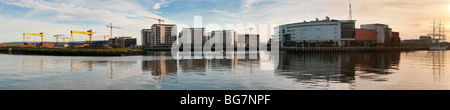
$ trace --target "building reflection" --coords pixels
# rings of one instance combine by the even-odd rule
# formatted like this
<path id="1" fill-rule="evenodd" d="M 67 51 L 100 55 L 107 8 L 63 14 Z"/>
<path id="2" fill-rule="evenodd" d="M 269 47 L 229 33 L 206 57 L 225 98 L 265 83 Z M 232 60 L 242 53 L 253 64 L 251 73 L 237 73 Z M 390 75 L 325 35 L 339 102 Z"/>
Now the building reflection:
<path id="1" fill-rule="evenodd" d="M 307 54 L 280 54 L 280 62 L 279 67 L 277 71 L 278 74 L 286 76 L 289 78 L 294 78 L 301 82 L 306 81 L 320 79 L 328 81 L 338 81 L 344 83 L 349 83 L 355 80 L 355 76 L 356 72 L 363 74 L 372 74 L 370 75 L 359 75 L 360 78 L 373 79 L 371 80 L 382 81 L 387 79 L 380 79 L 380 75 L 392 74 L 388 70 L 394 69 L 398 69 L 399 64 L 400 60 L 400 52 L 380 52 L 378 53 L 327 53 L 325 54 L 321 53 L 313 54 L 315 53 Z"/>
<path id="2" fill-rule="evenodd" d="M 180 60 L 170 59 L 172 57 L 165 52 L 149 52 L 145 55 L 151 58 L 159 58 L 142 62 L 142 70 L 146 73 L 152 73 L 153 76 L 160 78 L 166 75 L 175 75 L 179 71 L 185 73 L 193 73 L 197 75 L 206 75 L 207 72 L 216 71 L 233 71 L 237 65 L 251 67 L 259 69 L 259 54 L 257 57 L 258 59 L 250 59 L 249 55 L 245 55 L 243 59 L 238 59 L 236 52 L 232 55 L 231 59 L 182 59 Z M 225 53 L 223 57 L 225 58 Z M 170 60 L 167 60 L 168 57 Z"/>
<path id="3" fill-rule="evenodd" d="M 398 51 L 396 52 L 390 52 L 370 53 L 361 53 L 354 55 L 351 56 L 354 58 L 355 58 L 356 67 L 358 71 L 362 71 L 365 73 L 387 74 L 391 74 L 393 73 L 388 70 L 396 69 L 397 71 L 399 66 L 401 53 L 402 52 Z"/>
<path id="4" fill-rule="evenodd" d="M 86 69 L 86 72 L 91 72 L 96 70 L 94 68 L 98 69 L 98 71 L 107 72 L 99 68 L 108 68 L 106 69 L 110 71 L 107 71 L 110 79 L 113 79 L 114 77 L 114 67 L 127 68 L 127 66 L 132 66 L 137 64 L 137 61 L 102 61 L 88 60 L 90 61 L 82 60 L 72 59 L 71 58 L 70 65 L 71 72 L 85 72 Z"/>
<path id="5" fill-rule="evenodd" d="M 237 55 L 239 54 L 235 53 L 229 53 L 230 57 L 229 58 L 225 58 L 227 57 L 224 53 L 223 58 L 224 59 L 212 59 L 208 61 L 210 62 L 207 62 L 211 65 L 209 66 L 211 70 L 218 71 L 228 71 L 236 69 L 236 65 L 237 66 L 239 61 L 238 60 Z"/>
<path id="6" fill-rule="evenodd" d="M 250 69 L 250 73 L 253 73 L 254 68 L 255 69 L 259 69 L 260 67 L 260 54 L 258 54 L 255 56 L 251 56 L 247 53 L 243 54 L 244 53 L 240 53 L 242 54 L 242 58 L 239 57 L 239 54 L 234 55 L 238 57 L 234 57 L 238 60 L 236 60 L 236 64 L 240 66 L 247 67 Z"/>
<path id="7" fill-rule="evenodd" d="M 93 71 L 93 61 L 87 61 L 79 60 L 71 59 L 70 66 L 72 71 L 77 71 L 83 69 L 87 69 L 89 71 Z"/>
<path id="8" fill-rule="evenodd" d="M 335 53 L 331 54 L 288 54 L 280 53 L 280 63 L 277 72 L 280 75 L 286 76 L 289 78 L 294 78 L 301 82 L 306 81 L 318 79 L 322 79 L 328 81 L 335 81 L 348 82 L 354 80 L 355 72 L 354 65 L 356 64 L 350 60 L 354 60 L 351 57 L 344 54 Z"/>
<path id="9" fill-rule="evenodd" d="M 22 60 L 22 67 L 23 72 L 28 72 L 43 71 L 45 67 L 44 60 L 40 59 L 42 60 Z"/>
<path id="10" fill-rule="evenodd" d="M 391 71 L 399 68 L 399 65 L 401 52 L 375 52 L 353 53 L 321 53 L 313 54 L 315 53 L 303 54 L 289 54 L 281 52 L 280 55 L 279 66 L 275 72 L 278 75 L 284 76 L 295 79 L 300 82 L 307 81 L 316 80 L 335 81 L 343 83 L 350 83 L 356 79 L 356 74 L 363 74 L 358 76 L 360 78 L 378 81 L 385 81 L 388 79 L 384 79 L 380 76 L 391 74 Z M 260 61 L 261 57 L 258 53 L 255 60 L 251 58 L 248 53 L 242 54 L 234 53 L 232 59 L 189 59 L 175 60 L 157 59 L 149 61 L 142 61 L 142 70 L 146 72 L 151 72 L 153 76 L 161 77 L 165 75 L 174 75 L 178 72 L 189 73 L 194 73 L 200 75 L 205 75 L 210 72 L 219 71 L 234 71 L 237 69 L 242 72 L 247 70 L 251 73 L 257 70 L 260 71 Z M 151 54 L 147 54 L 147 56 L 156 56 L 153 58 L 167 57 L 171 57 L 164 54 L 156 52 Z M 242 55 L 242 59 L 238 59 L 239 55 Z M 238 65 L 241 68 L 237 68 Z"/>
<path id="11" fill-rule="evenodd" d="M 161 60 L 156 60 L 142 61 L 142 69 L 144 73 L 144 74 L 149 73 L 157 79 L 162 80 L 164 76 L 168 75 L 173 76 L 175 76 L 178 70 L 178 62 L 179 61 L 175 60 L 159 59 Z M 164 53 L 163 53 L 148 53 L 147 56 L 155 56 L 164 57 L 168 55 Z"/>

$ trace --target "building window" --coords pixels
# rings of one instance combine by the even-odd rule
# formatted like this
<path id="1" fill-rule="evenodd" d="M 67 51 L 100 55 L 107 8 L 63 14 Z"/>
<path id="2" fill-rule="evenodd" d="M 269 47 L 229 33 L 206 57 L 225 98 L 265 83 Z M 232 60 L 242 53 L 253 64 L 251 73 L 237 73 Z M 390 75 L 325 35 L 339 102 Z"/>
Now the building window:
<path id="1" fill-rule="evenodd" d="M 284 41 L 291 41 L 291 34 L 285 34 L 283 35 Z"/>
<path id="2" fill-rule="evenodd" d="M 316 31 L 321 31 L 323 29 L 319 28 L 316 28 Z"/>

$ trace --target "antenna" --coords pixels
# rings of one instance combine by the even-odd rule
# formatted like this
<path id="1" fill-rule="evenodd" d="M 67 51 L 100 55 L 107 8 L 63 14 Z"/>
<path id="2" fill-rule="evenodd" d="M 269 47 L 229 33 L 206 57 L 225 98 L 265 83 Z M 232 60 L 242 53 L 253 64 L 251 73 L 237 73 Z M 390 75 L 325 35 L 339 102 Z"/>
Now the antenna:
<path id="1" fill-rule="evenodd" d="M 353 20 L 352 17 L 352 9 L 351 0 L 349 0 L 349 9 L 350 7 L 348 19 Z"/>

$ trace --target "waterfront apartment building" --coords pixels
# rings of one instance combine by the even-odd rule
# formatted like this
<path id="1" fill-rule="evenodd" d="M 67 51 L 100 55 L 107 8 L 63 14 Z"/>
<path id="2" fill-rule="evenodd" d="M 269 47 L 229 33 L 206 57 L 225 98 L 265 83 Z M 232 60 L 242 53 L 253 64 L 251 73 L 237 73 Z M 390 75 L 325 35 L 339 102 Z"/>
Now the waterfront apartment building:
<path id="1" fill-rule="evenodd" d="M 190 40 L 191 42 L 191 47 L 195 47 L 200 48 L 201 46 L 201 49 L 204 45 L 209 39 L 209 37 L 206 32 L 207 32 L 205 28 L 183 28 L 182 31 L 179 36 L 182 37 L 186 37 L 186 40 Z M 187 46 L 185 45 L 183 44 L 183 46 Z"/>
<path id="2" fill-rule="evenodd" d="M 151 41 L 152 36 L 151 36 L 152 34 L 152 30 L 150 29 L 144 29 L 141 31 L 142 45 L 145 49 L 146 48 L 151 47 L 152 43 L 152 39 Z"/>
<path id="3" fill-rule="evenodd" d="M 177 34 L 177 29 L 176 25 L 172 24 L 154 24 L 151 29 L 146 29 L 142 30 L 143 43 L 146 43 L 142 45 L 145 47 L 149 47 L 164 48 L 170 48 L 172 45 L 177 39 L 176 32 Z"/>
<path id="4" fill-rule="evenodd" d="M 258 34 L 239 34 L 237 37 L 237 47 L 242 47 L 246 48 L 255 47 L 259 47 L 260 43 L 260 35 Z"/>
<path id="5" fill-rule="evenodd" d="M 222 43 L 216 44 L 219 45 L 223 45 L 223 48 L 227 48 L 227 46 L 231 46 L 233 48 L 237 46 L 236 43 L 237 45 L 237 32 L 233 30 L 218 30 L 216 31 L 212 31 L 210 35 L 211 35 L 210 38 L 215 38 L 217 34 L 221 34 L 222 39 Z"/>
<path id="6" fill-rule="evenodd" d="M 305 22 L 307 21 L 295 23 L 282 25 L 278 27 L 281 44 L 284 47 L 286 43 L 293 42 L 302 43 L 306 46 L 311 46 L 311 44 L 317 45 L 317 44 L 325 42 L 332 42 L 334 46 L 342 46 L 349 45 L 351 41 L 355 41 L 355 20 L 333 20 L 328 17 L 324 20 L 315 19 L 316 21 Z"/>
<path id="7" fill-rule="evenodd" d="M 377 32 L 376 30 L 360 29 L 355 29 L 355 39 L 356 41 L 371 42 L 376 42 Z"/>
<path id="8" fill-rule="evenodd" d="M 377 33 L 376 42 L 377 43 L 391 44 L 392 32 L 392 28 L 389 28 L 389 26 L 385 24 L 363 24 L 365 25 L 361 25 L 361 29 L 376 30 Z"/>
<path id="9" fill-rule="evenodd" d="M 392 32 L 391 44 L 400 44 L 401 41 L 400 34 L 399 32 Z"/>

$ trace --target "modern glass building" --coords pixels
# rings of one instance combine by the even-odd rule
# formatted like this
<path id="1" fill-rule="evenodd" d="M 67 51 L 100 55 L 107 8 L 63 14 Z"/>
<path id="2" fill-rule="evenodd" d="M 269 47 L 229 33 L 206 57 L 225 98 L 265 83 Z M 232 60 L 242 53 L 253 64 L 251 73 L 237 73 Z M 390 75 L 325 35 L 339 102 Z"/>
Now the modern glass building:
<path id="1" fill-rule="evenodd" d="M 315 21 L 305 22 L 307 21 L 295 23 L 282 25 L 274 29 L 279 29 L 279 35 L 282 47 L 288 46 L 293 46 L 288 43 L 300 43 L 304 46 L 314 47 L 318 47 L 323 44 L 326 43 L 333 46 L 342 46 L 349 45 L 351 41 L 355 41 L 355 20 L 333 20 L 328 17 L 324 20 L 315 19 Z"/>

